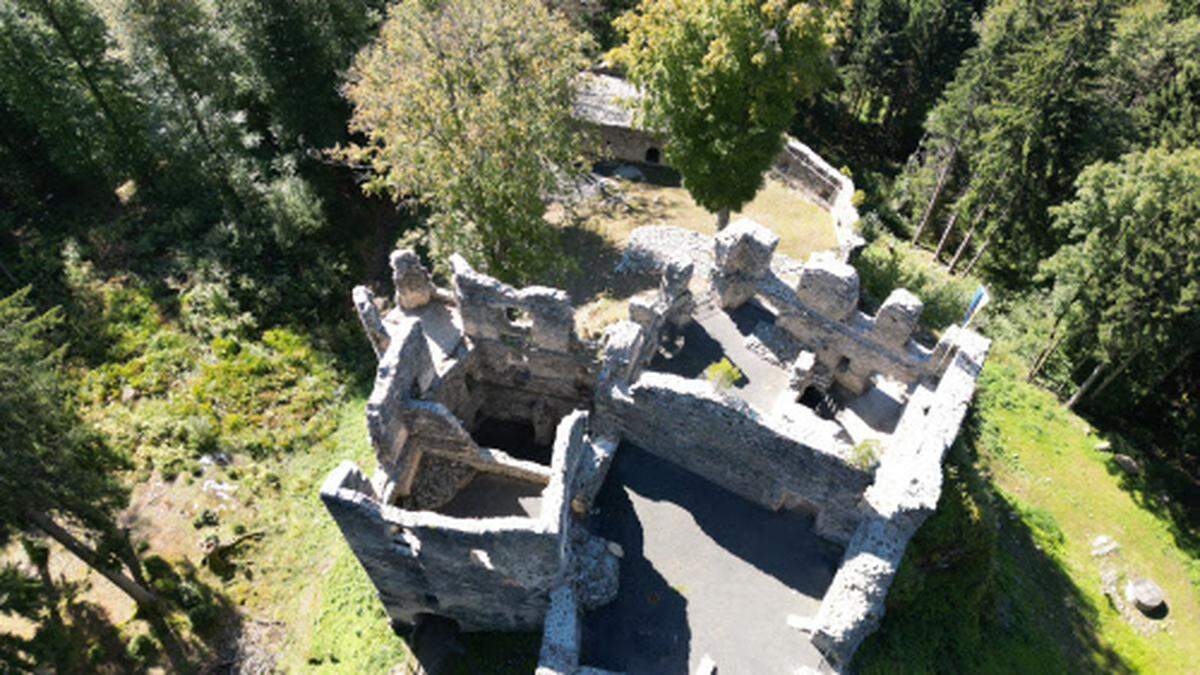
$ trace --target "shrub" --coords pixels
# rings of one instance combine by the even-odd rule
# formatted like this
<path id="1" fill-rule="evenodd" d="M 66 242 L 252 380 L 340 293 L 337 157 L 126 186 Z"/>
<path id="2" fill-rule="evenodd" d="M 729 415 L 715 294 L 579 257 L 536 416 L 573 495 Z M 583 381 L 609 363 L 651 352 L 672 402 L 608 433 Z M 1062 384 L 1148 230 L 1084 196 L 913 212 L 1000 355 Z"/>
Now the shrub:
<path id="1" fill-rule="evenodd" d="M 127 653 L 135 662 L 144 663 L 152 661 L 156 656 L 158 652 L 158 646 L 154 639 L 150 636 L 145 634 L 139 634 L 130 641 L 127 647 Z"/>
<path id="2" fill-rule="evenodd" d="M 729 388 L 742 379 L 743 375 L 741 371 L 727 358 L 722 358 L 721 360 L 708 366 L 703 373 L 704 378 L 710 382 L 719 390 Z"/>
<path id="3" fill-rule="evenodd" d="M 876 304 L 881 303 L 893 289 L 904 287 L 918 295 L 924 303 L 923 323 L 937 330 L 960 321 L 978 281 L 968 277 L 950 277 L 939 267 L 922 258 L 921 254 L 890 236 L 882 235 L 863 251 L 856 264 L 864 294 Z"/>
<path id="4" fill-rule="evenodd" d="M 197 515 L 192 524 L 195 529 L 200 529 L 206 527 L 214 527 L 219 524 L 219 518 L 216 512 L 210 509 L 204 509 L 201 513 Z"/>
<path id="5" fill-rule="evenodd" d="M 857 468 L 864 470 L 868 470 L 874 467 L 878 462 L 882 449 L 881 443 L 876 439 L 865 439 L 854 446 L 851 451 L 850 456 L 850 463 Z"/>

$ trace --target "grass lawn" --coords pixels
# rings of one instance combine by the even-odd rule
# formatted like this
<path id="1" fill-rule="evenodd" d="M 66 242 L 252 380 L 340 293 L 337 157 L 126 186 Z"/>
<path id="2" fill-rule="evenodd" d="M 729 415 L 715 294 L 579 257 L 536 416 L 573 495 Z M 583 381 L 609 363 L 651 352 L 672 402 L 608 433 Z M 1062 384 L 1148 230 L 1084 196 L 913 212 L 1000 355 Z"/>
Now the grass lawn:
<path id="1" fill-rule="evenodd" d="M 1200 557 L 1183 542 L 1195 540 L 1196 532 L 1179 533 L 1174 522 L 1143 506 L 1142 495 L 1127 488 L 1127 479 L 1114 462 L 1112 453 L 1096 449 L 1098 438 L 1085 421 L 1066 410 L 1046 391 L 1018 383 L 1016 368 L 1000 363 L 988 377 L 988 386 L 980 402 L 985 451 L 981 456 L 981 465 L 991 475 L 998 492 L 1011 502 L 1057 527 L 1056 545 L 1046 547 L 1076 585 L 1084 603 L 1095 611 L 1092 621 L 1100 651 L 1094 655 L 1097 669 L 1110 665 L 1103 652 L 1108 649 L 1132 669 L 1139 672 L 1172 673 L 1195 672 L 1200 661 Z M 1166 619 L 1136 631 L 1101 592 L 1101 573 L 1103 565 L 1112 565 L 1122 576 L 1119 589 L 1128 577 L 1150 577 L 1162 587 L 1170 607 Z M 1099 535 L 1109 535 L 1122 546 L 1116 556 L 1092 557 L 1091 541 Z M 1006 379 L 1009 386 L 995 386 Z"/>
<path id="2" fill-rule="evenodd" d="M 1102 439 L 1086 421 L 1066 409 L 1052 393 L 1024 381 L 1024 372 L 1007 343 L 997 342 L 981 377 L 973 410 L 947 462 L 947 480 L 938 511 L 915 536 L 888 599 L 888 610 L 881 629 L 864 644 L 855 662 L 861 673 L 934 672 L 1100 672 L 1195 673 L 1200 658 L 1200 531 L 1184 520 L 1171 518 L 1167 495 L 1151 493 L 1139 479 L 1122 474 L 1109 453 L 1096 448 Z M 885 267 L 865 275 L 874 285 L 903 281 L 920 294 L 922 285 L 939 285 L 947 295 L 944 314 L 951 315 L 952 300 L 972 285 L 948 279 L 906 245 L 883 239 L 865 253 L 864 264 Z M 1149 576 L 1163 588 L 1170 609 L 1166 618 L 1155 623 L 1134 614 L 1132 623 L 1100 588 L 1104 569 L 1119 574 L 1119 591 L 1129 577 Z M 1091 541 L 1099 535 L 1109 535 L 1121 545 L 1118 554 L 1092 557 Z M 1119 439 L 1112 447 L 1139 454 Z"/>
<path id="3" fill-rule="evenodd" d="M 647 167 L 650 181 L 638 182 L 615 179 L 620 188 L 620 199 L 610 201 L 592 200 L 580 205 L 569 216 L 556 207 L 549 215 L 550 220 L 564 227 L 564 254 L 574 263 L 574 270 L 560 283 L 570 294 L 577 307 L 577 323 L 582 335 L 596 337 L 607 324 L 627 317 L 627 298 L 644 287 L 613 278 L 612 271 L 631 232 L 642 226 L 667 224 L 709 234 L 715 233 L 716 217 L 696 204 L 674 175 L 666 170 Z M 747 216 L 769 228 L 780 237 L 778 252 L 803 261 L 814 251 L 837 249 L 837 241 L 830 213 L 776 180 L 768 178 L 756 198 L 734 217 Z"/>
<path id="4" fill-rule="evenodd" d="M 585 224 L 615 244 L 623 244 L 630 232 L 640 226 L 664 224 L 695 230 L 707 234 L 715 233 L 716 217 L 695 203 L 686 190 L 669 180 L 652 182 L 633 182 L 617 179 L 622 191 L 622 204 L 596 208 L 584 212 Z M 836 249 L 837 242 L 830 213 L 777 180 L 768 177 L 755 199 L 732 217 L 748 217 L 769 228 L 780 237 L 778 252 L 803 261 L 814 251 Z"/>

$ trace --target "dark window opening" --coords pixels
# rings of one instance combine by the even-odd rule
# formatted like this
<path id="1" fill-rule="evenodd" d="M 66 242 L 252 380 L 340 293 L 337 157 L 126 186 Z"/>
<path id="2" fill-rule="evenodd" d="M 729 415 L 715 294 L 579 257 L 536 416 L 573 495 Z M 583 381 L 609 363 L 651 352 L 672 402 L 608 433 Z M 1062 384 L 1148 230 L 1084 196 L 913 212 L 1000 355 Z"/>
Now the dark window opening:
<path id="1" fill-rule="evenodd" d="M 656 165 L 661 162 L 661 152 L 659 148 L 655 147 L 647 148 L 645 155 L 645 159 L 646 163 Z"/>
<path id="2" fill-rule="evenodd" d="M 484 418 L 477 423 L 472 435 L 473 439 L 482 447 L 500 450 L 515 458 L 539 463 L 546 466 L 551 465 L 552 446 L 537 443 L 535 429 L 530 421 L 499 420 L 494 418 Z"/>
<path id="3" fill-rule="evenodd" d="M 528 326 L 532 324 L 532 317 L 528 312 L 517 307 L 505 307 L 505 317 L 510 323 L 516 326 Z"/>
<path id="4" fill-rule="evenodd" d="M 803 405 L 812 409 L 821 418 L 830 420 L 835 419 L 837 411 L 837 407 L 831 396 L 815 387 L 809 386 L 804 391 L 798 401 Z"/>
<path id="5" fill-rule="evenodd" d="M 836 371 L 842 373 L 846 372 L 850 369 L 851 361 L 849 357 L 844 356 L 840 358 L 840 359 L 836 367 Z"/>

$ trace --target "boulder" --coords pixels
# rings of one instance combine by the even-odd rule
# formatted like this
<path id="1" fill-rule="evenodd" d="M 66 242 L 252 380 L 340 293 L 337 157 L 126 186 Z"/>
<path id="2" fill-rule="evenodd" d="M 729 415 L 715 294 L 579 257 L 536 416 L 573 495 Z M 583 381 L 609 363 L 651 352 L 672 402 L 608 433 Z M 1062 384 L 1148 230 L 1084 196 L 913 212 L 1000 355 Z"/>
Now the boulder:
<path id="1" fill-rule="evenodd" d="M 1134 605 L 1141 611 L 1146 614 L 1152 613 L 1160 609 L 1165 603 L 1163 591 L 1154 581 L 1144 577 L 1132 580 L 1125 586 L 1125 596 L 1127 601 Z"/>
<path id="2" fill-rule="evenodd" d="M 1135 459 L 1128 455 L 1119 453 L 1113 455 L 1113 460 L 1120 469 L 1126 473 L 1132 475 L 1136 475 L 1141 473 L 1141 466 Z"/>
<path id="3" fill-rule="evenodd" d="M 1095 557 L 1104 556 L 1116 551 L 1120 548 L 1119 544 L 1111 537 L 1106 535 L 1101 535 L 1094 538 L 1091 543 L 1091 555 Z"/>

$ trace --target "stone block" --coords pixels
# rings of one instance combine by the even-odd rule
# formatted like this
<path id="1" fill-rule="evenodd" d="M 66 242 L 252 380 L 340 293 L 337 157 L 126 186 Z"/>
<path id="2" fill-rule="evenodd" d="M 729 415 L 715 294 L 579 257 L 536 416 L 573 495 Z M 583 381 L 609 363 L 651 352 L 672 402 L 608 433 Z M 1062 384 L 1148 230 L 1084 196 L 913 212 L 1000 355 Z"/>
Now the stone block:
<path id="1" fill-rule="evenodd" d="M 853 267 L 830 257 L 814 254 L 803 267 L 796 290 L 797 297 L 801 302 L 830 319 L 836 321 L 845 321 L 851 317 L 856 309 L 859 300 L 860 286 L 858 273 Z"/>
<path id="2" fill-rule="evenodd" d="M 390 338 L 375 302 L 375 296 L 370 289 L 364 286 L 356 286 L 352 292 L 352 298 L 361 324 L 372 346 L 377 358 L 383 357 L 390 343 Z"/>
<path id="3" fill-rule="evenodd" d="M 390 257 L 390 262 L 393 272 L 393 281 L 395 288 L 395 300 L 397 305 L 404 310 L 416 309 L 429 303 L 437 293 L 428 270 L 421 263 L 419 257 L 413 250 L 395 250 Z"/>
<path id="4" fill-rule="evenodd" d="M 716 235 L 714 252 L 717 270 L 723 275 L 743 275 L 753 279 L 759 279 L 769 271 L 771 260 L 780 238 L 765 227 L 747 218 L 739 218 Z"/>
<path id="5" fill-rule="evenodd" d="M 918 327 L 923 309 L 923 302 L 907 289 L 896 289 L 888 296 L 875 317 L 874 336 L 879 341 L 892 346 L 902 346 L 907 342 Z"/>

